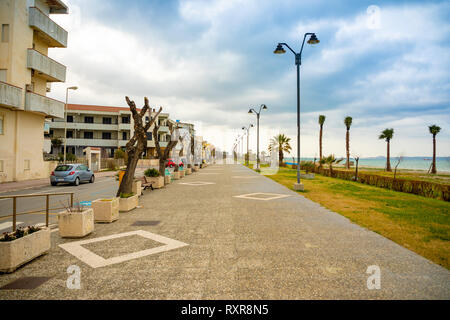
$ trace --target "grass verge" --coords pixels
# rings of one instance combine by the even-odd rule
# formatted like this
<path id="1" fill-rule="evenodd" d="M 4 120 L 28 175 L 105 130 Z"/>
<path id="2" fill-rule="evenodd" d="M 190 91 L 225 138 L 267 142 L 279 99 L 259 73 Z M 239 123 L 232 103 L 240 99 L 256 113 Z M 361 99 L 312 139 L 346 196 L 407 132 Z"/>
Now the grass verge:
<path id="1" fill-rule="evenodd" d="M 443 201 L 389 190 L 354 182 L 316 175 L 314 180 L 302 180 L 306 190 L 300 193 L 307 198 L 319 203 L 323 206 L 348 218 L 359 225 L 367 228 L 382 235 L 438 264 L 450 269 L 450 203 Z M 277 174 L 266 176 L 291 189 L 296 179 L 296 170 L 281 167 Z"/>

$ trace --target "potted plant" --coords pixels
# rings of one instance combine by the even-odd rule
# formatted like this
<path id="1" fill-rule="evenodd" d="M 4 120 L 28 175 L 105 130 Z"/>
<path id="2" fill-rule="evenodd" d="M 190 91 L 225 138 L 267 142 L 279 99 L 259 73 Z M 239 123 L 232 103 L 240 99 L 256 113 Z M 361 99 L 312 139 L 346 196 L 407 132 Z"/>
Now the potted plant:
<path id="1" fill-rule="evenodd" d="M 314 179 L 315 175 L 314 173 L 315 165 L 312 161 L 301 161 L 300 164 L 300 169 L 301 169 L 305 170 L 305 174 L 301 174 L 301 178 L 304 179 Z"/>
<path id="2" fill-rule="evenodd" d="M 185 176 L 184 164 L 181 162 L 178 168 L 178 170 L 180 174 L 180 178 L 186 177 Z"/>
<path id="3" fill-rule="evenodd" d="M 148 168 L 144 173 L 144 174 L 147 178 L 146 179 L 147 182 L 152 183 L 153 188 L 160 188 L 164 187 L 165 179 L 162 175 L 161 177 L 159 171 L 153 168 Z"/>
<path id="4" fill-rule="evenodd" d="M 4 233 L 0 238 L 0 272 L 9 273 L 15 271 L 18 267 L 48 252 L 51 247 L 50 237 L 51 233 L 49 228 L 30 226 L 26 228 L 18 228 L 15 232 L 9 233 Z"/>
<path id="5" fill-rule="evenodd" d="M 164 180 L 164 182 L 166 185 L 171 183 L 171 178 L 173 177 L 169 174 L 170 175 L 165 175 Z"/>
<path id="6" fill-rule="evenodd" d="M 135 179 L 133 182 L 132 188 L 132 192 L 137 195 L 140 196 L 142 195 L 142 180 L 138 179 Z"/>
<path id="7" fill-rule="evenodd" d="M 138 205 L 138 200 L 139 196 L 137 194 L 131 193 L 122 193 L 120 194 L 119 203 L 119 211 L 122 212 L 127 212 L 137 207 Z"/>
<path id="8" fill-rule="evenodd" d="M 113 198 L 109 199 L 98 199 L 92 202 L 92 208 L 94 212 L 94 222 L 101 222 L 110 223 L 117 220 L 119 216 L 119 198 Z"/>
<path id="9" fill-rule="evenodd" d="M 65 211 L 58 213 L 58 219 L 59 233 L 61 237 L 66 238 L 80 238 L 85 236 L 91 233 L 94 229 L 94 213 L 92 208 L 86 208 L 79 204 L 75 207 L 66 207 Z"/>
<path id="10" fill-rule="evenodd" d="M 195 164 L 193 168 L 194 173 L 195 172 L 199 171 L 199 165 L 197 164 Z"/>
<path id="11" fill-rule="evenodd" d="M 180 174 L 179 167 L 176 165 L 175 164 L 174 171 L 172 174 L 173 179 L 175 180 L 179 180 L 180 178 Z"/>
<path id="12" fill-rule="evenodd" d="M 192 174 L 192 168 L 191 164 L 188 164 L 188 165 L 185 171 L 186 171 L 185 174 L 185 175 L 189 175 Z"/>

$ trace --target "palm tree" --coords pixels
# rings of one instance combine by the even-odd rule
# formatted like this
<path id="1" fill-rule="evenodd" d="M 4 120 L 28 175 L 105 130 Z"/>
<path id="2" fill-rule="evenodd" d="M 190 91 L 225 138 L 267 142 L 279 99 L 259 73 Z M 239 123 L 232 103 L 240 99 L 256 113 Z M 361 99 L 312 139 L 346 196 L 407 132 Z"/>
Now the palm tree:
<path id="1" fill-rule="evenodd" d="M 283 152 L 288 152 L 288 154 L 291 150 L 291 147 L 289 143 L 290 140 L 291 139 L 283 134 L 278 134 L 280 135 L 274 136 L 271 140 L 269 147 L 269 152 L 271 152 L 274 148 L 278 147 L 279 157 L 279 164 L 280 166 L 283 162 L 283 158 L 284 158 Z"/>
<path id="2" fill-rule="evenodd" d="M 389 129 L 388 128 L 384 130 L 383 130 L 379 137 L 379 139 L 384 139 L 387 143 L 387 156 L 386 171 L 390 172 L 392 171 L 390 163 L 390 140 L 393 138 L 394 130 L 393 128 Z"/>
<path id="3" fill-rule="evenodd" d="M 320 126 L 319 143 L 319 160 L 322 159 L 322 141 L 323 131 L 323 127 L 326 117 L 325 115 L 319 115 L 319 117 L 318 122 Z"/>
<path id="4" fill-rule="evenodd" d="M 433 136 L 433 155 L 432 168 L 431 173 L 436 174 L 437 170 L 436 169 L 436 135 L 440 132 L 441 128 L 439 126 L 435 125 L 431 125 L 430 127 L 429 125 L 429 131 Z"/>
<path id="5" fill-rule="evenodd" d="M 349 163 L 350 155 L 350 148 L 349 144 L 350 136 L 349 134 L 350 128 L 352 124 L 352 117 L 348 116 L 344 119 L 344 123 L 346 127 L 346 158 L 347 156 L 346 163 L 346 168 L 349 169 L 350 169 L 350 161 Z"/>
<path id="6" fill-rule="evenodd" d="M 332 166 L 334 165 L 332 164 L 338 164 L 344 159 L 336 159 L 334 155 L 332 154 L 327 157 L 322 158 L 319 162 L 322 166 L 322 164 L 327 164 L 329 167 L 329 176 L 332 177 L 333 170 Z"/>

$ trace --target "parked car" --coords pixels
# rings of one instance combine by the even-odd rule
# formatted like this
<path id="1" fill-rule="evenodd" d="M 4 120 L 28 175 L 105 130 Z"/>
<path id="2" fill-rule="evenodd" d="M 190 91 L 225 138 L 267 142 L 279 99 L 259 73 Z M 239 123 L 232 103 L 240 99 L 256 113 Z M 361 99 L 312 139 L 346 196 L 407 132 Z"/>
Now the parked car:
<path id="1" fill-rule="evenodd" d="M 172 159 L 168 159 L 165 166 L 167 167 L 165 168 L 169 167 L 172 168 L 176 166 L 176 165 L 173 161 Z"/>
<path id="2" fill-rule="evenodd" d="M 50 176 L 50 181 L 52 186 L 56 186 L 59 183 L 69 183 L 78 186 L 81 182 L 85 181 L 87 182 L 94 183 L 95 179 L 94 173 L 89 169 L 87 165 L 81 164 L 63 164 L 57 166 Z"/>

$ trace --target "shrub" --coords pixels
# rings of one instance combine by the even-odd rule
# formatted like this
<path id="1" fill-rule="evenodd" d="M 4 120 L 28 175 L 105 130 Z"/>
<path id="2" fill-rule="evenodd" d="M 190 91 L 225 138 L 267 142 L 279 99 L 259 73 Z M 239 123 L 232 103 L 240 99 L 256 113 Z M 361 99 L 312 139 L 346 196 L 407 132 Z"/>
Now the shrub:
<path id="1" fill-rule="evenodd" d="M 306 173 L 313 172 L 314 172 L 315 166 L 313 162 L 311 161 L 301 161 L 300 164 L 300 168 L 301 170 L 305 170 Z M 295 166 L 296 168 L 296 165 Z"/>
<path id="2" fill-rule="evenodd" d="M 107 168 L 110 170 L 115 170 L 113 171 L 117 170 L 116 161 L 112 159 L 108 159 L 107 162 Z"/>
<path id="3" fill-rule="evenodd" d="M 133 196 L 135 194 L 133 193 L 121 193 L 120 196 L 120 198 L 128 198 Z"/>
<path id="4" fill-rule="evenodd" d="M 148 168 L 150 169 L 145 170 L 144 175 L 148 177 L 159 177 L 160 175 L 159 171 L 153 168 Z"/>
<path id="5" fill-rule="evenodd" d="M 128 158 L 128 154 L 122 149 L 117 149 L 114 153 L 114 158 L 117 159 L 124 159 L 125 164 L 126 163 Z"/>

